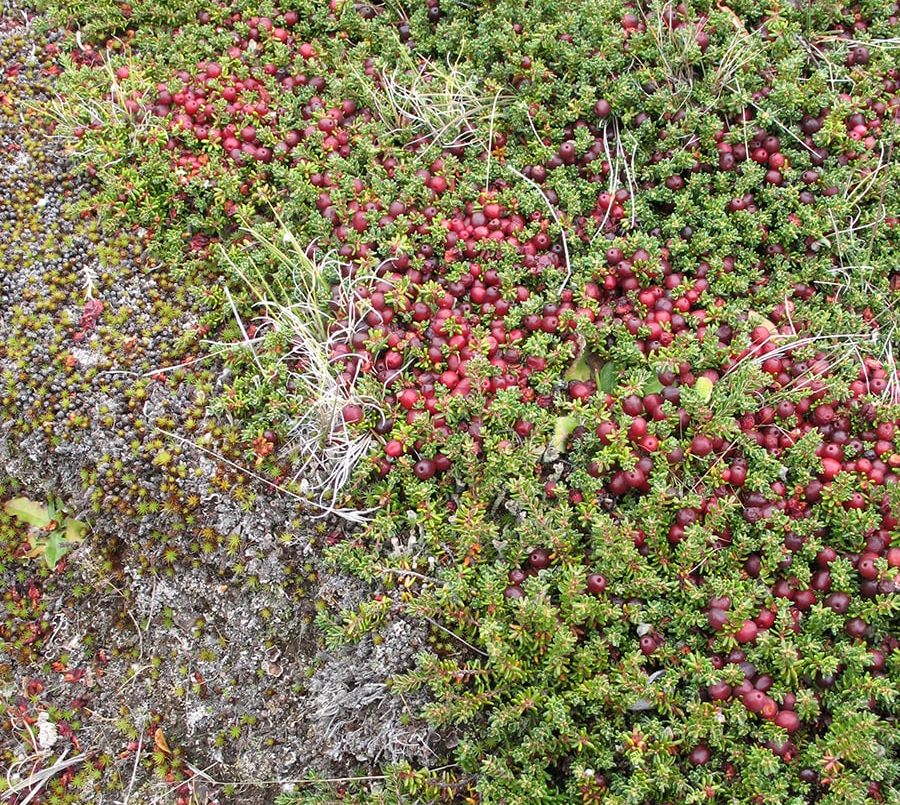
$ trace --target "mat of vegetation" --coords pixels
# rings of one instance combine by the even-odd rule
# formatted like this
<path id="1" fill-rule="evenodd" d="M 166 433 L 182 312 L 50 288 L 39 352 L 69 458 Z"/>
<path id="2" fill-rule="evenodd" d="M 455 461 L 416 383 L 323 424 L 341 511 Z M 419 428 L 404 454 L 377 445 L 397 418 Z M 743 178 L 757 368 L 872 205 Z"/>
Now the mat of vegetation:
<path id="1" fill-rule="evenodd" d="M 281 803 L 381 802 L 580 803 L 863 803 L 900 801 L 900 377 L 897 370 L 900 215 L 900 28 L 897 2 L 693 2 L 434 0 L 248 2 L 45 0 L 43 49 L 56 95 L 37 105 L 90 189 L 68 208 L 94 220 L 101 244 L 139 238 L 147 261 L 136 281 L 162 271 L 181 300 L 147 372 L 162 389 L 194 388 L 190 415 L 155 419 L 154 440 L 137 459 L 175 473 L 216 474 L 260 507 L 289 506 L 319 537 L 302 542 L 313 563 L 353 585 L 354 595 L 318 596 L 315 625 L 326 654 L 365 644 L 377 652 L 392 629 L 415 637 L 387 652 L 408 655 L 370 694 L 402 704 L 403 719 L 358 727 L 359 743 L 387 742 L 415 716 L 435 730 L 425 753 L 411 740 L 357 756 L 339 780 L 282 794 Z M 113 372 L 129 349 L 129 317 L 97 295 L 79 314 L 82 340 L 100 323 L 125 334 L 108 359 Z M 117 499 L 125 518 L 138 521 L 166 500 L 136 484 Z M 126 379 L 120 393 L 146 403 L 148 381 Z M 198 779 L 201 760 L 168 773 Z M 9 417 L 15 433 L 28 430 L 22 413 Z M 334 724 L 321 718 L 311 732 L 330 735 Z"/>
<path id="2" fill-rule="evenodd" d="M 353 774 L 358 766 L 417 758 L 430 762 L 441 743 L 418 717 L 417 696 L 390 697 L 384 679 L 407 669 L 428 636 L 422 625 L 398 618 L 361 641 L 326 650 L 313 624 L 317 606 L 350 607 L 368 595 L 365 584 L 325 568 L 319 550 L 331 531 L 324 521 L 305 516 L 288 496 L 267 496 L 237 467 L 243 451 L 238 424 L 205 414 L 205 403 L 224 382 L 223 366 L 212 359 L 192 364 L 190 372 L 160 371 L 195 351 L 204 286 L 182 284 L 146 248 L 148 233 L 130 229 L 104 235 L 90 200 L 100 185 L 84 171 L 77 176 L 56 127 L 59 34 L 18 4 L 5 2 L 0 29 L 0 591 L 0 802 L 270 803 L 286 780 Z M 216 461 L 179 441 L 188 438 L 202 447 L 214 441 Z"/>

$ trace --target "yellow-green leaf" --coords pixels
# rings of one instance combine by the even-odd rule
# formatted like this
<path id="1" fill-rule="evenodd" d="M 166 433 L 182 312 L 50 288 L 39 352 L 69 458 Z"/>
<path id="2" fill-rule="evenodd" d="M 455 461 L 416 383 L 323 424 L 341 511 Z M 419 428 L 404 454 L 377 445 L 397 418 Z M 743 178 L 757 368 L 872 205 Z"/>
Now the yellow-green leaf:
<path id="1" fill-rule="evenodd" d="M 71 518 L 67 518 L 65 521 L 65 537 L 67 541 L 78 542 L 83 540 L 87 528 L 87 524 Z"/>
<path id="2" fill-rule="evenodd" d="M 556 419 L 553 438 L 551 444 L 558 452 L 564 452 L 568 438 L 577 426 L 578 421 L 575 417 L 569 416 L 561 416 Z"/>
<path id="3" fill-rule="evenodd" d="M 587 353 L 583 352 L 580 357 L 575 360 L 568 368 L 564 376 L 566 380 L 573 380 L 586 381 L 591 379 L 591 368 L 587 359 Z"/>
<path id="4" fill-rule="evenodd" d="M 758 312 L 752 310 L 748 312 L 748 320 L 755 325 L 760 325 L 765 326 L 769 333 L 773 335 L 777 333 L 778 329 L 776 325 L 771 321 Z"/>
<path id="5" fill-rule="evenodd" d="M 47 526 L 51 521 L 47 506 L 24 497 L 18 497 L 6 502 L 3 507 L 7 513 L 30 525 L 43 528 Z"/>
<path id="6" fill-rule="evenodd" d="M 695 389 L 699 398 L 706 404 L 711 398 L 713 390 L 713 381 L 705 376 L 701 376 L 696 380 Z"/>

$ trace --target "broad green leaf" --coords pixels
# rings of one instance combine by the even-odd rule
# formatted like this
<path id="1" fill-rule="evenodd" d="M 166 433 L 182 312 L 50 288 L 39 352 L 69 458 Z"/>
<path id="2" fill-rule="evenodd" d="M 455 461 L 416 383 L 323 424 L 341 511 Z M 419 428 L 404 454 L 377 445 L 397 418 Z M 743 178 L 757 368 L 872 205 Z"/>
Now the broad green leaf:
<path id="1" fill-rule="evenodd" d="M 591 377 L 591 369 L 587 359 L 587 352 L 582 352 L 581 356 L 572 363 L 565 372 L 564 378 L 568 380 L 588 381 Z"/>
<path id="2" fill-rule="evenodd" d="M 18 497 L 9 501 L 4 504 L 4 508 L 7 513 L 30 525 L 44 528 L 52 521 L 47 508 L 44 504 L 36 502 L 24 497 Z"/>
<path id="3" fill-rule="evenodd" d="M 53 570 L 60 559 L 69 551 L 69 547 L 60 535 L 59 531 L 53 531 L 50 535 L 44 547 L 44 558 L 49 568 Z"/>
<path id="4" fill-rule="evenodd" d="M 611 393 L 615 390 L 619 373 L 619 369 L 613 362 L 609 361 L 604 364 L 601 368 L 598 375 L 598 385 L 601 390 L 607 393 Z"/>
<path id="5" fill-rule="evenodd" d="M 644 395 L 653 394 L 661 392 L 663 388 L 663 385 L 656 376 L 652 376 L 644 385 L 643 390 Z"/>
<path id="6" fill-rule="evenodd" d="M 568 438 L 577 426 L 578 420 L 572 416 L 563 416 L 556 419 L 553 438 L 551 444 L 558 452 L 564 452 L 566 444 Z"/>

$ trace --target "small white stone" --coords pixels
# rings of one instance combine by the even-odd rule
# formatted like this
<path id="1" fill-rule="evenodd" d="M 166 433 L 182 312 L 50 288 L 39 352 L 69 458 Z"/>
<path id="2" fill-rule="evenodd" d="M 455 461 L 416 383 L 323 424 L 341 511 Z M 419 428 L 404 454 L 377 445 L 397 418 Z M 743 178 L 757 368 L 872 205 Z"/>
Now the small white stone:
<path id="1" fill-rule="evenodd" d="M 41 749 L 49 749 L 58 741 L 58 734 L 56 726 L 50 719 L 49 715 L 43 711 L 38 717 L 38 744 Z"/>

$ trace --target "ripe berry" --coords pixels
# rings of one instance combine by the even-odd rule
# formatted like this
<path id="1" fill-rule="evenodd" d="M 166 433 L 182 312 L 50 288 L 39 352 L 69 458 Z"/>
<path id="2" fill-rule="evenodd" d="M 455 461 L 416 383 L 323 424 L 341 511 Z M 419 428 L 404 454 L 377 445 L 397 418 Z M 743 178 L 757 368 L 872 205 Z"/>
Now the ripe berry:
<path id="1" fill-rule="evenodd" d="M 857 569 L 861 577 L 868 580 L 874 580 L 878 578 L 879 572 L 875 564 L 875 560 L 877 559 L 877 555 L 871 554 L 864 554 L 859 561 Z"/>
<path id="2" fill-rule="evenodd" d="M 409 410 L 415 406 L 419 398 L 418 392 L 414 389 L 408 388 L 401 391 L 397 398 L 399 403 L 406 409 Z"/>
<path id="3" fill-rule="evenodd" d="M 700 457 L 704 457 L 710 454 L 713 449 L 712 442 L 708 437 L 698 434 L 692 438 L 691 442 L 690 451 L 693 455 Z"/>
<path id="4" fill-rule="evenodd" d="M 436 471 L 435 461 L 427 459 L 423 459 L 414 464 L 414 473 L 419 480 L 427 480 L 433 477 Z"/>
<path id="5" fill-rule="evenodd" d="M 777 704 L 772 698 L 764 694 L 764 698 L 762 707 L 760 711 L 760 715 L 767 720 L 774 720 L 779 712 Z"/>
<path id="6" fill-rule="evenodd" d="M 800 726 L 800 721 L 797 715 L 792 710 L 781 710 L 775 717 L 774 722 L 776 725 L 784 729 L 789 733 L 795 732 Z"/>
<path id="7" fill-rule="evenodd" d="M 604 592 L 607 587 L 607 581 L 605 577 L 598 573 L 593 573 L 588 576 L 587 581 L 587 589 L 591 594 L 598 595 Z"/>
<path id="8" fill-rule="evenodd" d="M 708 686 L 707 691 L 711 699 L 715 701 L 722 701 L 728 699 L 732 694 L 732 687 L 725 682 L 720 681 Z"/>
<path id="9" fill-rule="evenodd" d="M 756 689 L 753 689 L 744 694 L 742 701 L 746 709 L 753 713 L 759 713 L 763 707 L 767 698 L 763 692 Z"/>
<path id="10" fill-rule="evenodd" d="M 702 766 L 709 762 L 711 758 L 711 751 L 706 745 L 700 744 L 692 750 L 689 756 L 689 762 L 694 766 Z"/>
<path id="11" fill-rule="evenodd" d="M 541 570 L 547 568 L 550 563 L 550 557 L 548 551 L 542 548 L 538 548 L 531 552 L 528 560 L 530 565 L 536 570 Z"/>
<path id="12" fill-rule="evenodd" d="M 708 612 L 707 617 L 710 627 L 715 631 L 720 631 L 726 624 L 728 620 L 728 613 L 722 609 L 713 607 Z"/>
<path id="13" fill-rule="evenodd" d="M 525 580 L 527 576 L 525 572 L 518 568 L 516 568 L 508 572 L 508 579 L 511 584 L 515 585 L 519 585 Z"/>
<path id="14" fill-rule="evenodd" d="M 753 642 L 756 638 L 758 634 L 758 629 L 757 624 L 753 621 L 748 619 L 744 621 L 742 625 L 735 636 L 736 640 L 740 643 L 746 643 Z"/>
<path id="15" fill-rule="evenodd" d="M 850 602 L 850 598 L 848 594 L 841 592 L 835 592 L 830 594 L 826 600 L 826 604 L 837 614 L 844 614 L 849 608 Z"/>

